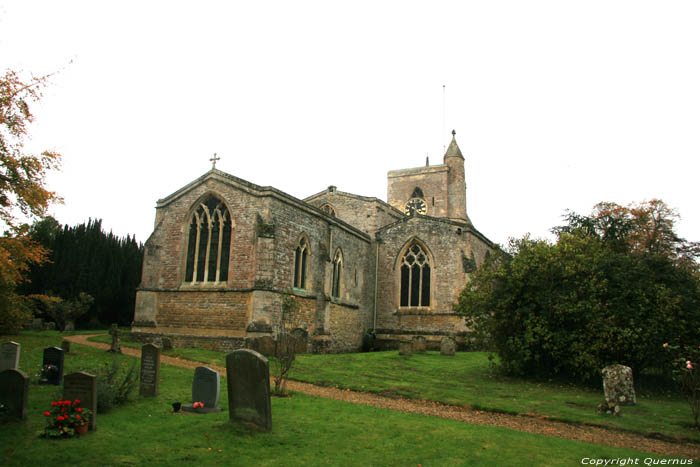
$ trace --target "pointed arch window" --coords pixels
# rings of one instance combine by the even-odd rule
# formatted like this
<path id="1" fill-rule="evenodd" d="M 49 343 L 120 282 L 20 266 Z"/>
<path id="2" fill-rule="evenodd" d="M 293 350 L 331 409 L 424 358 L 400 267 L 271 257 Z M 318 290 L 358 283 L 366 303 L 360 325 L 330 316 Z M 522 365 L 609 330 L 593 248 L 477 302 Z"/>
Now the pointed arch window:
<path id="1" fill-rule="evenodd" d="M 306 289 L 307 266 L 308 252 L 309 250 L 308 243 L 304 235 L 299 240 L 295 252 L 295 260 L 294 279 L 293 288 Z"/>
<path id="2" fill-rule="evenodd" d="M 324 212 L 332 217 L 336 217 L 336 214 L 334 208 L 329 204 L 324 204 L 321 208 Z"/>
<path id="3" fill-rule="evenodd" d="M 342 266 L 343 260 L 341 251 L 337 250 L 333 260 L 332 281 L 331 296 L 334 298 L 340 298 L 340 291 Z"/>
<path id="4" fill-rule="evenodd" d="M 415 242 L 408 248 L 401 261 L 400 307 L 426 307 L 430 306 L 431 275 L 431 268 L 428 256 L 422 246 Z"/>
<path id="5" fill-rule="evenodd" d="M 229 257 L 232 229 L 230 214 L 223 202 L 215 197 L 211 196 L 199 204 L 190 220 L 185 271 L 185 282 L 195 283 L 208 282 L 224 282 L 228 280 L 228 273 Z"/>
<path id="6" fill-rule="evenodd" d="M 419 198 L 424 199 L 424 195 L 423 192 L 420 187 L 415 187 L 415 188 L 411 196 L 411 198 Z"/>

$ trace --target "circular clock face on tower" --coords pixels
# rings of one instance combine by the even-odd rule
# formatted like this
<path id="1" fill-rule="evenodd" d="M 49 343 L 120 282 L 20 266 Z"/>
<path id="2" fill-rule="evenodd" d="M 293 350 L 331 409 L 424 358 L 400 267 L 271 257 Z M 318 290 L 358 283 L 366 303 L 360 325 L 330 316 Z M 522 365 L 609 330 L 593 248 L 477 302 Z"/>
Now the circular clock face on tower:
<path id="1" fill-rule="evenodd" d="M 425 215 L 427 211 L 427 206 L 424 200 L 417 198 L 411 198 L 407 203 L 405 207 L 405 211 L 406 215 L 411 215 L 415 213 Z"/>

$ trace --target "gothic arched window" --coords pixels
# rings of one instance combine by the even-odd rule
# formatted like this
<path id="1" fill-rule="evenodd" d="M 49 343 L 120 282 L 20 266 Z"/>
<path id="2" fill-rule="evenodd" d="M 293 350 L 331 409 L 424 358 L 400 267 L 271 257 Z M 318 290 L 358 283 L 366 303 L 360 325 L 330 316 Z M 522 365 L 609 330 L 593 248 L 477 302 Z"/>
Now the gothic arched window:
<path id="1" fill-rule="evenodd" d="M 332 265 L 333 265 L 332 276 L 332 285 L 331 296 L 339 299 L 340 295 L 341 274 L 343 261 L 341 252 L 339 248 L 334 257 Z"/>
<path id="2" fill-rule="evenodd" d="M 324 212 L 332 217 L 336 217 L 336 214 L 333 207 L 329 204 L 324 204 L 321 208 Z"/>
<path id="3" fill-rule="evenodd" d="M 202 282 L 225 282 L 228 278 L 228 268 L 232 229 L 230 214 L 225 205 L 218 198 L 211 196 L 199 204 L 190 219 L 185 272 L 185 282 L 197 283 Z"/>
<path id="4" fill-rule="evenodd" d="M 428 256 L 422 247 L 415 241 L 407 250 L 401 260 L 400 307 L 426 307 L 430 306 L 430 294 L 431 268 Z"/>
<path id="5" fill-rule="evenodd" d="M 294 276 L 293 288 L 305 289 L 306 287 L 307 264 L 308 252 L 308 243 L 305 237 L 303 235 L 299 240 L 295 251 Z"/>

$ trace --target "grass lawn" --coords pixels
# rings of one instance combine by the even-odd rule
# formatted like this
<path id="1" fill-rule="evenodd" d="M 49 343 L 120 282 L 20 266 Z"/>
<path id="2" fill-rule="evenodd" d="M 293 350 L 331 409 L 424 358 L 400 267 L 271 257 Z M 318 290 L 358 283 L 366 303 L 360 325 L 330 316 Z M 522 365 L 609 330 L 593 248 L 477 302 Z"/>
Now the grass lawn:
<path id="1" fill-rule="evenodd" d="M 40 439 L 38 435 L 45 423 L 42 413 L 59 393 L 59 387 L 36 385 L 43 347 L 59 345 L 62 337 L 56 332 L 26 333 L 16 336 L 2 336 L 1 340 L 11 339 L 21 344 L 20 368 L 31 377 L 29 397 L 29 418 L 25 421 L 11 421 L 0 424 L 0 464 L 5 465 L 181 465 L 198 464 L 211 465 L 580 465 L 581 458 L 598 458 L 654 457 L 640 451 L 612 448 L 530 434 L 499 428 L 476 426 L 458 422 L 317 398 L 300 394 L 272 400 L 273 430 L 269 433 L 251 431 L 228 421 L 225 375 L 222 375 L 220 402 L 222 412 L 208 415 L 172 413 L 171 402 L 190 400 L 192 370 L 162 365 L 159 397 L 153 398 L 134 397 L 132 403 L 97 417 L 98 430 L 80 438 L 57 440 Z M 114 356 L 104 351 L 74 344 L 65 359 L 66 373 L 81 370 L 92 370 L 108 364 L 115 358 L 128 362 L 136 359 L 125 355 Z"/>
<path id="2" fill-rule="evenodd" d="M 603 416 L 595 413 L 596 406 L 604 401 L 602 386 L 598 389 L 582 386 L 529 381 L 500 375 L 489 366 L 488 354 L 483 352 L 459 352 L 453 357 L 444 357 L 434 350 L 422 355 L 399 356 L 397 351 L 367 353 L 324 355 L 299 355 L 292 371 L 292 379 L 311 383 L 386 395 L 428 400 L 498 412 L 517 414 L 531 414 L 570 422 L 605 426 L 643 434 L 657 433 L 670 438 L 694 440 L 700 442 L 700 431 L 691 429 L 692 417 L 688 403 L 677 394 L 664 394 L 660 391 L 644 392 L 637 391 L 638 405 L 622 407 L 622 417 Z M 174 349 L 166 354 L 217 365 L 225 366 L 225 354 L 201 349 Z M 104 342 L 111 342 L 110 335 L 92 338 Z M 138 347 L 142 344 L 127 342 L 123 345 Z"/>

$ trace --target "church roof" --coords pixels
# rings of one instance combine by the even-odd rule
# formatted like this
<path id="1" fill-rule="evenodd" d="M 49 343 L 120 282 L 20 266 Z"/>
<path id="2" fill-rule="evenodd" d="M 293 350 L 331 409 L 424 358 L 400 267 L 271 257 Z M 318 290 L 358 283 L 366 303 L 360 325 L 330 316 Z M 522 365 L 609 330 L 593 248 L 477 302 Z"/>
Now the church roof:
<path id="1" fill-rule="evenodd" d="M 272 197 L 287 204 L 291 205 L 323 218 L 325 221 L 337 226 L 361 238 L 366 241 L 370 241 L 370 236 L 356 227 L 339 219 L 331 217 L 318 208 L 282 191 L 270 186 L 260 186 L 217 169 L 213 168 L 190 183 L 171 194 L 157 201 L 156 208 L 161 208 L 173 202 L 191 190 L 210 179 L 214 179 L 257 197 Z"/>
<path id="2" fill-rule="evenodd" d="M 445 153 L 444 158 L 451 157 L 457 157 L 464 158 L 458 145 L 455 138 L 456 133 L 454 129 L 452 132 L 452 140 L 450 144 Z"/>
<path id="3" fill-rule="evenodd" d="M 471 222 L 472 221 L 462 222 L 444 218 L 434 217 L 426 215 L 414 214 L 409 216 L 405 215 L 400 219 L 395 222 L 386 225 L 377 230 L 375 236 L 379 239 L 384 231 L 388 230 L 400 224 L 409 222 L 416 219 L 422 222 L 431 222 L 447 224 L 463 229 L 465 233 L 469 233 L 483 241 L 490 247 L 494 246 L 493 242 L 475 228 Z"/>
<path id="4" fill-rule="evenodd" d="M 368 197 L 340 191 L 334 189 L 333 194 L 337 196 L 342 196 L 359 200 L 371 203 L 375 203 L 382 206 L 396 214 L 400 217 L 402 217 L 406 214 L 392 206 L 386 202 L 378 198 L 374 197 Z M 303 199 L 306 202 L 310 202 L 318 198 L 323 197 L 329 193 L 329 189 L 327 189 L 320 192 L 310 196 Z"/>

